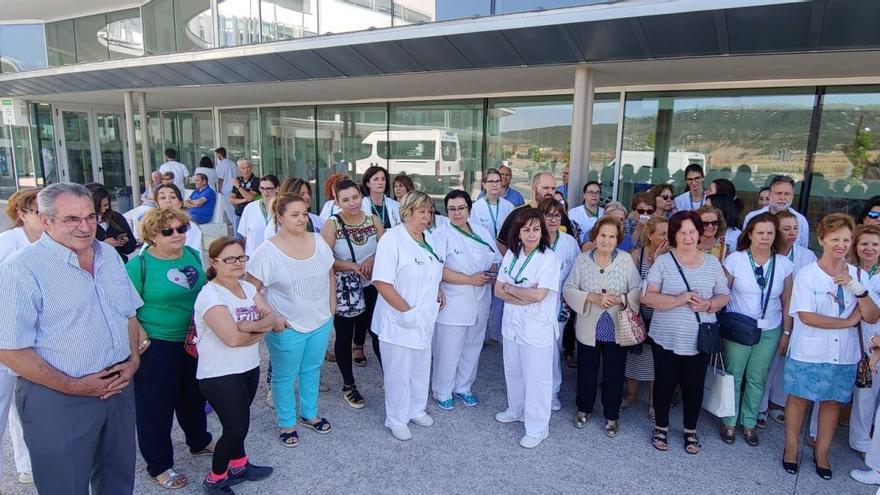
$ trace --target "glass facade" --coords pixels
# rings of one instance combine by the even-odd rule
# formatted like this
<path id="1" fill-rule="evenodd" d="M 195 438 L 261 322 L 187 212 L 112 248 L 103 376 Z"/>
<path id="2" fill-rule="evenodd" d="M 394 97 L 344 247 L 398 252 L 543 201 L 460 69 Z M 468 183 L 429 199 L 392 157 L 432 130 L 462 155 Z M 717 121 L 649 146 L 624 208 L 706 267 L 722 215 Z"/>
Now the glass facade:
<path id="1" fill-rule="evenodd" d="M 76 38 L 74 30 L 74 21 L 70 19 L 45 24 L 45 33 L 47 49 L 48 62 L 49 66 L 58 66 L 76 63 L 76 47 L 75 49 Z"/>
<path id="2" fill-rule="evenodd" d="M 613 0 L 518 0 L 495 0 L 495 14 L 501 14 L 541 10 L 577 6 L 598 4 L 613 3 Z"/>
<path id="3" fill-rule="evenodd" d="M 318 107 L 317 115 L 318 180 L 323 190 L 323 181 L 334 172 L 344 173 L 359 182 L 364 171 L 372 165 L 388 166 L 388 160 L 380 154 L 377 143 L 373 145 L 373 140 L 382 132 L 388 132 L 388 112 L 385 104 L 327 107 Z M 322 202 L 327 199 L 322 196 Z"/>
<path id="4" fill-rule="evenodd" d="M 237 46 L 258 43 L 261 35 L 260 16 L 260 0 L 219 0 L 217 4 L 218 12 L 218 20 L 221 46 Z"/>
<path id="5" fill-rule="evenodd" d="M 226 109 L 220 110 L 220 141 L 227 151 L 228 158 L 234 161 L 241 159 L 248 159 L 256 173 L 260 173 L 261 167 L 260 135 L 259 114 L 257 108 L 247 109 Z"/>
<path id="6" fill-rule="evenodd" d="M 318 29 L 317 4 L 318 0 L 262 0 L 260 10 L 261 15 L 262 41 L 269 41 L 285 39 L 291 39 L 317 35 Z"/>
<path id="7" fill-rule="evenodd" d="M 261 137 L 261 150 L 262 174 L 274 174 L 280 178 L 289 177 L 297 177 L 305 179 L 312 183 L 313 189 L 316 185 L 318 156 L 316 146 L 316 125 L 314 107 L 270 107 L 260 109 Z"/>
<path id="8" fill-rule="evenodd" d="M 47 67 L 47 49 L 42 24 L 11 24 L 9 25 L 0 25 L 0 72 L 20 72 Z"/>
<path id="9" fill-rule="evenodd" d="M 8 199 L 11 194 L 16 191 L 16 181 L 14 165 L 14 149 L 11 128 L 10 126 L 0 126 L 0 199 Z"/>

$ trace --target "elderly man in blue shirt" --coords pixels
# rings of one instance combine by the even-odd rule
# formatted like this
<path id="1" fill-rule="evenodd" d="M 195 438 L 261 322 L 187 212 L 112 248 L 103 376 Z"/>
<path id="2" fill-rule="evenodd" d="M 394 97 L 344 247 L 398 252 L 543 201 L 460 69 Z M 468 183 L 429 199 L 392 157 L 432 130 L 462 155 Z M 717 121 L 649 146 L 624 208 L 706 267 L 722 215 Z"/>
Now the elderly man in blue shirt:
<path id="1" fill-rule="evenodd" d="M 96 495 L 133 493 L 135 461 L 135 403 L 131 380 L 139 365 L 140 329 L 135 314 L 142 301 L 129 280 L 121 260 L 113 248 L 94 239 L 98 220 L 89 191 L 80 184 L 58 183 L 45 188 L 37 197 L 39 216 L 45 230 L 41 238 L 6 261 L 0 268 L 0 319 L 6 326 L 0 334 L 0 361 L 18 375 L 16 402 L 22 421 L 25 441 L 30 450 L 35 484 L 39 494 L 85 495 L 90 492 Z"/>
<path id="2" fill-rule="evenodd" d="M 196 188 L 191 194 L 188 200 L 184 201 L 184 207 L 188 208 L 189 215 L 195 223 L 200 224 L 208 223 L 212 219 L 216 202 L 216 192 L 209 186 L 207 175 L 202 173 L 196 173 L 193 177 L 194 184 Z"/>

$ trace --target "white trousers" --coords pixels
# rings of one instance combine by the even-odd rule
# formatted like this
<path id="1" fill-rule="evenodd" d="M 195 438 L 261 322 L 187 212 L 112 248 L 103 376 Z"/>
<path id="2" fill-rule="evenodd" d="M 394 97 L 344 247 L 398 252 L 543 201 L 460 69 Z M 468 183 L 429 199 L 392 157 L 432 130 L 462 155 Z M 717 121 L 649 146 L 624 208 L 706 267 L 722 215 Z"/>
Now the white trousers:
<path id="1" fill-rule="evenodd" d="M 784 389 L 784 370 L 785 356 L 780 356 L 777 352 L 772 359 L 760 408 L 760 412 L 767 412 L 770 402 L 784 407 L 786 403 L 788 395 Z"/>
<path id="2" fill-rule="evenodd" d="M 880 377 L 875 375 L 871 389 L 855 388 L 853 398 L 849 429 L 849 444 L 851 448 L 860 452 L 867 452 L 870 446 L 871 441 L 870 434 L 872 426 L 874 423 L 874 417 L 878 409 L 878 396 L 880 396 Z"/>
<path id="3" fill-rule="evenodd" d="M 0 439 L 1 441 L 5 430 L 8 427 L 13 448 L 16 471 L 20 473 L 32 471 L 29 452 L 24 441 L 20 417 L 14 403 L 14 391 L 17 378 L 13 376 L 4 368 L 0 367 Z M 3 466 L 0 462 L 0 478 L 2 478 Z"/>
<path id="4" fill-rule="evenodd" d="M 384 380 L 385 404 L 386 413 L 385 426 L 389 428 L 396 428 L 407 425 L 411 419 L 426 415 L 426 410 L 431 369 L 431 350 L 430 346 L 425 349 L 414 349 L 384 342 L 380 340 L 380 348 Z"/>
<path id="5" fill-rule="evenodd" d="M 504 301 L 494 296 L 493 293 L 489 318 L 487 326 L 486 338 L 499 342 L 503 341 L 501 328 L 504 305 Z"/>
<path id="6" fill-rule="evenodd" d="M 553 395 L 557 396 L 561 388 L 562 378 L 561 358 L 563 333 L 566 323 L 564 322 L 558 322 L 559 332 L 555 342 L 553 358 Z"/>
<path id="7" fill-rule="evenodd" d="M 475 325 L 467 326 L 456 326 L 437 323 L 433 345 L 433 364 L 432 383 L 433 397 L 438 400 L 443 401 L 452 398 L 452 393 L 471 393 L 471 387 L 475 380 L 481 351 L 486 331 L 486 318 L 478 318 Z"/>
<path id="8" fill-rule="evenodd" d="M 556 348 L 555 344 L 539 348 L 520 344 L 511 339 L 503 338 L 503 360 L 508 402 L 507 416 L 524 419 L 526 435 L 542 439 L 549 435 L 549 422 L 551 414 L 552 389 L 553 383 L 552 375 L 553 357 Z"/>
<path id="9" fill-rule="evenodd" d="M 880 431 L 874 433 L 874 435 L 869 442 L 867 452 L 866 450 L 865 462 L 868 467 L 880 471 Z M 878 408 L 875 415 L 874 420 L 875 424 L 880 425 L 880 408 Z"/>

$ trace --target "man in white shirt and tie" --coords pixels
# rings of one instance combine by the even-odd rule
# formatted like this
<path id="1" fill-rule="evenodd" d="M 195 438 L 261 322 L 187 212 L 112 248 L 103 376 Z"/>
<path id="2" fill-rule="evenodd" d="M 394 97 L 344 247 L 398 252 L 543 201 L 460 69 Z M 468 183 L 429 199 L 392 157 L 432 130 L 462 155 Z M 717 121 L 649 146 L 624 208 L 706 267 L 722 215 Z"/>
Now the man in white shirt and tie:
<path id="1" fill-rule="evenodd" d="M 183 164 L 177 161 L 177 153 L 175 149 L 171 148 L 167 148 L 164 152 L 166 160 L 159 168 L 159 172 L 163 173 L 171 171 L 174 175 L 173 182 L 178 188 L 183 195 L 186 186 L 185 185 L 190 174 L 188 168 Z"/>
<path id="2" fill-rule="evenodd" d="M 799 230 L 796 244 L 803 247 L 808 247 L 809 239 L 809 225 L 807 219 L 797 211 L 791 207 L 794 193 L 794 180 L 788 176 L 778 175 L 773 177 L 770 184 L 770 204 L 766 207 L 750 212 L 744 219 L 743 226 L 746 226 L 751 218 L 761 213 L 765 212 L 776 213 L 782 210 L 788 210 L 796 216 L 798 222 Z"/>

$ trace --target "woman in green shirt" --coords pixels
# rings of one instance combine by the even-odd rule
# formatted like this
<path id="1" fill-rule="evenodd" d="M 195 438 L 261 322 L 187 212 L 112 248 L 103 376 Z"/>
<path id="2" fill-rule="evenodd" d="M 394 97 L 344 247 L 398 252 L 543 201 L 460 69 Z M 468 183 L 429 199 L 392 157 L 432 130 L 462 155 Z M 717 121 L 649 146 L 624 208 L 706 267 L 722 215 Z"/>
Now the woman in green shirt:
<path id="1" fill-rule="evenodd" d="M 207 431 L 205 401 L 196 382 L 197 360 L 188 354 L 184 347 L 193 313 L 195 300 L 206 280 L 198 252 L 184 244 L 191 219 L 180 209 L 155 209 L 148 212 L 142 221 L 142 235 L 148 247 L 125 265 L 131 280 L 144 302 L 136 315 L 147 336 L 141 346 L 150 345 L 141 355 L 141 366 L 134 378 L 137 432 L 139 447 L 152 480 L 165 488 L 179 488 L 187 484 L 187 477 L 173 470 L 173 452 L 171 433 L 175 413 L 192 455 L 207 455 L 213 452 L 212 436 Z"/>

